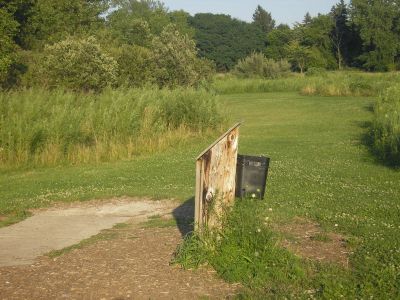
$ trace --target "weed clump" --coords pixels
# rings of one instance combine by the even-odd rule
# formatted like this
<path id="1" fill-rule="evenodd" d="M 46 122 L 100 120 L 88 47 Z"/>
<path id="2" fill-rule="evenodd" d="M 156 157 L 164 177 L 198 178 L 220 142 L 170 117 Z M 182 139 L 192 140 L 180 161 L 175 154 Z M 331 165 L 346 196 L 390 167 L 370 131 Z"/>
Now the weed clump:
<path id="1" fill-rule="evenodd" d="M 269 227 L 268 210 L 264 204 L 258 200 L 249 199 L 244 201 L 237 201 L 233 209 L 222 222 L 222 230 L 205 230 L 187 237 L 183 244 L 178 248 L 175 261 L 185 268 L 196 268 L 204 264 L 210 264 L 227 282 L 239 282 L 248 288 L 254 289 L 275 288 L 285 283 L 292 285 L 302 281 L 305 275 L 299 260 L 294 256 L 284 249 L 278 246 L 277 237 Z"/>
<path id="2" fill-rule="evenodd" d="M 282 77 L 290 72 L 290 64 L 285 60 L 275 61 L 271 59 L 266 58 L 262 53 L 253 53 L 245 58 L 240 60 L 236 66 L 233 72 L 237 75 L 241 77 L 252 77 L 267 78 L 272 79 Z"/>
<path id="3" fill-rule="evenodd" d="M 307 77 L 293 73 L 289 76 L 285 78 L 268 79 L 254 78 L 236 78 L 232 76 L 228 76 L 224 78 L 216 78 L 213 87 L 219 94 L 248 93 L 281 92 L 298 92 L 303 95 L 316 96 L 333 96 L 337 97 L 344 96 L 376 96 L 399 80 L 399 75 L 395 73 L 384 74 L 384 73 L 371 74 L 359 72 L 332 72 L 320 73 L 318 69 L 311 69 Z"/>
<path id="4" fill-rule="evenodd" d="M 373 147 L 378 156 L 386 162 L 392 165 L 399 166 L 400 164 L 400 86 L 398 85 L 387 89 L 377 101 L 374 108 L 373 135 Z"/>

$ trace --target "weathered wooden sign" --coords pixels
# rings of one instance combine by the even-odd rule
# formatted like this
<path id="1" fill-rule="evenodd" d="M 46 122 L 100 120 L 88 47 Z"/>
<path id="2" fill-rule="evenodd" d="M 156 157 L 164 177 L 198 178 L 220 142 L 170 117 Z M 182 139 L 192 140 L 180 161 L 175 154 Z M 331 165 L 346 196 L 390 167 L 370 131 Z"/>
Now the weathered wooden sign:
<path id="1" fill-rule="evenodd" d="M 195 207 L 195 220 L 196 228 L 201 228 L 206 225 L 210 228 L 218 226 L 220 218 L 224 208 L 232 206 L 235 199 L 235 182 L 240 122 L 230 129 L 208 148 L 197 158 L 196 165 L 196 184 Z"/>

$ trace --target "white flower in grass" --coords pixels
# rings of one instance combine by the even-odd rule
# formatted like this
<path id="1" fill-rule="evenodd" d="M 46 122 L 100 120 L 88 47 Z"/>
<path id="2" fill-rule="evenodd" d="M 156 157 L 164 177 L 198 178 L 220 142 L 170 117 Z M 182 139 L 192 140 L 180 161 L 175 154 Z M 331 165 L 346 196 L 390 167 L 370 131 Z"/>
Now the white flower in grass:
<path id="1" fill-rule="evenodd" d="M 252 198 L 255 198 L 256 196 L 257 195 L 253 193 L 252 196 Z"/>
<path id="2" fill-rule="evenodd" d="M 260 233 L 261 231 L 260 227 L 259 229 L 258 227 L 257 232 Z"/>
<path id="3" fill-rule="evenodd" d="M 337 227 L 340 225 L 336 224 L 333 226 Z"/>
<path id="4" fill-rule="evenodd" d="M 274 210 L 271 208 L 267 209 L 271 212 Z"/>

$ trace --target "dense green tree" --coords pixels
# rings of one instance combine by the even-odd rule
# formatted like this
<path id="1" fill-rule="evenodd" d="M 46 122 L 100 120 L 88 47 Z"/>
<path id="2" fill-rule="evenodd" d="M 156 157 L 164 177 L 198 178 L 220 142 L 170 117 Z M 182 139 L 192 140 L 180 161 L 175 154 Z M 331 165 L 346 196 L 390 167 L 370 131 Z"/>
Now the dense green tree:
<path id="1" fill-rule="evenodd" d="M 339 69 L 342 69 L 343 65 L 347 65 L 350 64 L 350 51 L 351 51 L 349 47 L 353 36 L 352 28 L 350 27 L 349 20 L 348 9 L 347 5 L 344 0 L 340 0 L 340 2 L 333 6 L 330 14 L 333 20 L 333 29 L 331 33 L 331 39 L 335 50 L 335 54 L 337 61 Z"/>
<path id="2" fill-rule="evenodd" d="M 26 38 L 31 26 L 30 22 L 29 22 L 33 12 L 34 5 L 36 1 L 34 0 L 4 0 L 0 2 L 0 9 L 7 11 L 11 15 L 13 19 L 18 25 L 18 29 L 15 33 L 13 38 L 16 44 L 22 47 L 27 48 L 27 43 Z"/>
<path id="3" fill-rule="evenodd" d="M 400 36 L 399 24 L 400 20 L 400 0 L 353 0 L 351 9 L 353 21 L 358 28 L 363 42 L 363 53 L 360 57 L 364 67 L 368 70 L 375 71 L 387 71 L 395 68 L 396 58 L 399 54 Z"/>
<path id="4" fill-rule="evenodd" d="M 131 25 L 135 26 L 135 20 L 139 20 L 146 21 L 149 26 L 150 31 L 152 35 L 160 35 L 163 30 L 170 24 L 174 24 L 178 31 L 184 34 L 188 34 L 191 38 L 193 35 L 193 29 L 189 26 L 188 19 L 190 15 L 183 11 L 179 11 L 169 12 L 168 10 L 162 2 L 150 0 L 114 0 L 112 3 L 113 12 L 108 17 L 108 24 L 113 33 L 117 34 L 119 36 L 132 36 L 129 32 L 131 29 Z M 128 44 L 135 44 L 131 40 Z"/>
<path id="5" fill-rule="evenodd" d="M 173 11 L 168 14 L 170 18 L 172 24 L 174 24 L 179 31 L 180 33 L 185 34 L 192 38 L 194 37 L 194 32 L 195 32 L 194 28 L 190 26 L 189 22 L 190 16 L 191 18 L 190 14 L 182 10 L 178 10 L 180 11 Z"/>
<path id="6" fill-rule="evenodd" d="M 294 68 L 298 70 L 303 74 L 310 62 L 312 58 L 312 54 L 309 47 L 301 45 L 299 41 L 297 40 L 293 40 L 286 46 L 286 50 L 288 54 L 288 57 Z"/>
<path id="7" fill-rule="evenodd" d="M 168 25 L 159 36 L 154 37 L 152 44 L 152 59 L 155 65 L 154 74 L 156 83 L 161 87 L 192 86 L 196 86 L 203 80 L 208 80 L 207 76 L 211 75 L 211 64 L 204 60 L 197 57 L 197 51 L 194 40 L 192 40 L 186 35 L 181 34 L 174 25 Z"/>
<path id="8" fill-rule="evenodd" d="M 294 36 L 293 32 L 288 25 L 282 24 L 278 26 L 267 35 L 267 46 L 265 52 L 266 57 L 271 59 L 278 60 L 288 58 L 287 48 L 286 46 L 293 40 Z"/>
<path id="9" fill-rule="evenodd" d="M 30 25 L 29 34 L 30 44 L 34 47 L 39 47 L 49 42 L 56 42 L 62 40 L 69 35 L 75 35 L 91 33 L 100 28 L 104 21 L 102 16 L 108 9 L 107 1 L 103 0 L 36 0 L 31 17 L 29 20 Z"/>
<path id="10" fill-rule="evenodd" d="M 239 59 L 244 58 L 254 51 L 261 52 L 265 49 L 265 35 L 262 30 L 253 24 L 248 23 L 234 19 L 227 15 L 216 15 L 207 13 L 205 14 L 197 14 L 190 19 L 190 23 L 195 29 L 195 38 L 200 55 L 215 62 L 219 71 L 227 71 L 233 68 Z"/>
<path id="11" fill-rule="evenodd" d="M 113 2 L 113 12 L 108 17 L 108 24 L 112 31 L 120 35 L 125 35 L 130 29 L 130 25 L 139 19 L 147 22 L 151 33 L 154 34 L 159 35 L 170 22 L 170 19 L 166 8 L 162 3 L 158 1 L 144 0 L 140 1 L 136 0 L 117 0 Z M 118 32 L 122 30 L 122 34 Z M 129 43 L 133 45 L 133 42 Z"/>
<path id="12" fill-rule="evenodd" d="M 219 71 L 230 71 L 242 59 L 254 52 L 262 53 L 269 59 L 277 60 L 290 59 L 293 69 L 303 72 L 310 67 L 333 69 L 349 66 L 362 67 L 371 71 L 382 71 L 400 69 L 400 0 L 352 0 L 350 5 L 341 0 L 332 8 L 329 14 L 313 17 L 307 12 L 302 23 L 297 23 L 292 30 L 288 25 L 276 26 L 271 14 L 259 5 L 254 14 L 252 23 L 243 22 L 226 15 L 198 14 L 192 17 L 185 11 L 170 11 L 161 1 L 151 0 L 0 0 L 0 86 L 7 87 L 35 78 L 40 62 L 45 59 L 42 52 L 44 45 L 56 43 L 72 36 L 78 39 L 93 35 L 97 38 L 99 44 L 104 45 L 120 64 L 120 83 L 136 86 L 155 81 L 157 76 L 162 85 L 176 84 L 193 85 L 193 81 L 180 79 L 174 82 L 170 74 L 179 74 L 178 69 L 189 78 L 189 73 L 196 74 L 193 78 L 205 78 L 212 68 L 207 62 L 195 60 L 192 55 L 186 56 L 182 53 L 190 49 L 191 55 L 197 51 L 189 46 L 191 38 L 195 38 L 199 56 L 214 61 Z M 198 64 L 192 71 L 183 69 L 180 61 Z M 179 51 L 174 45 L 162 39 L 167 35 L 183 48 Z M 168 62 L 163 59 L 157 46 L 165 50 L 163 55 L 171 55 L 175 58 Z M 180 37 L 164 31 L 172 24 Z M 166 51 L 167 44 L 175 50 L 170 53 Z M 20 81 L 21 74 L 25 72 L 29 65 L 28 71 Z M 156 65 L 150 60 L 158 60 Z M 167 68 L 175 68 L 171 73 Z"/>
<path id="13" fill-rule="evenodd" d="M 303 24 L 307 25 L 311 23 L 312 19 L 312 17 L 308 11 L 304 17 L 303 22 Z"/>
<path id="14" fill-rule="evenodd" d="M 335 57 L 334 56 L 334 47 L 331 36 L 331 33 L 334 27 L 333 20 L 329 15 L 319 15 L 311 19 L 308 23 L 298 24 L 293 31 L 301 45 L 309 48 L 313 57 L 309 62 L 308 66 L 328 68 L 333 69 L 337 66 Z"/>
<path id="15" fill-rule="evenodd" d="M 260 28 L 263 32 L 268 34 L 271 31 L 275 28 L 275 21 L 272 17 L 271 14 L 262 7 L 259 4 L 253 15 L 253 24 Z"/>
<path id="16" fill-rule="evenodd" d="M 0 88 L 7 86 L 12 70 L 17 58 L 15 54 L 17 47 L 15 42 L 15 38 L 18 33 L 19 26 L 18 22 L 14 18 L 14 7 L 2 4 L 0 7 Z"/>

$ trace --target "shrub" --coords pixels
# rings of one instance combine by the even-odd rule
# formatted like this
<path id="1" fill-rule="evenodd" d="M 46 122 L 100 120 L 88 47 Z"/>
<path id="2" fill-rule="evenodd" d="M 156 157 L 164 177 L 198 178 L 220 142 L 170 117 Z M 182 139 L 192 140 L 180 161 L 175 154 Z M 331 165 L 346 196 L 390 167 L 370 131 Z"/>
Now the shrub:
<path id="1" fill-rule="evenodd" d="M 234 73 L 238 75 L 241 75 L 245 77 L 252 77 L 256 76 L 263 77 L 263 67 L 265 59 L 265 56 L 261 53 L 252 53 L 252 54 L 245 58 L 238 61 L 238 62 L 234 69 Z"/>
<path id="2" fill-rule="evenodd" d="M 288 61 L 284 60 L 275 61 L 271 59 L 267 59 L 264 61 L 263 74 L 265 78 L 270 78 L 272 78 L 271 79 L 280 77 L 290 72 L 290 64 Z"/>
<path id="3" fill-rule="evenodd" d="M 374 142 L 373 147 L 381 159 L 392 165 L 400 166 L 400 85 L 389 88 L 385 91 L 375 105 L 374 110 L 373 134 Z"/>
<path id="4" fill-rule="evenodd" d="M 253 53 L 245 58 L 240 60 L 235 67 L 234 73 L 240 76 L 247 77 L 253 77 L 276 78 L 281 76 L 290 71 L 290 65 L 287 61 L 283 60 L 279 61 L 275 61 L 271 59 L 267 59 L 262 53 Z"/>
<path id="5" fill-rule="evenodd" d="M 100 91 L 107 86 L 115 84 L 117 76 L 117 62 L 110 56 L 103 52 L 99 45 L 94 37 L 90 37 L 81 39 L 70 37 L 65 40 L 50 46 L 45 46 L 44 57 L 41 74 L 44 78 L 47 85 L 52 88 L 57 87 L 62 87 L 73 90 L 94 91 Z"/>
<path id="6" fill-rule="evenodd" d="M 153 74 L 155 66 L 152 57 L 152 53 L 149 49 L 139 46 L 134 46 L 124 45 L 119 49 L 119 53 L 117 55 L 117 60 L 119 68 L 118 84 L 123 86 L 132 87 L 142 87 L 148 84 L 154 83 L 155 79 Z"/>
<path id="7" fill-rule="evenodd" d="M 156 83 L 161 87 L 168 87 L 185 86 L 190 87 L 199 85 L 204 80 L 210 79 L 213 74 L 212 70 L 212 66 L 208 61 L 197 57 L 197 50 L 194 41 L 190 39 L 187 35 L 182 35 L 173 25 L 169 25 L 161 34 L 159 37 L 155 37 L 152 42 L 153 59 L 155 64 L 154 76 L 155 74 Z"/>

